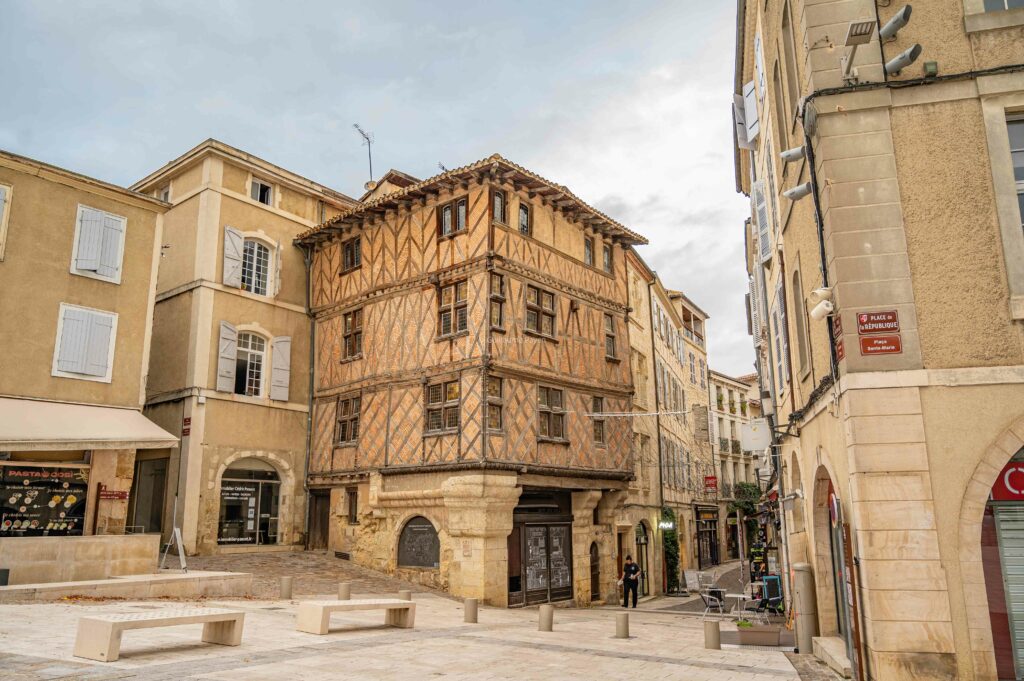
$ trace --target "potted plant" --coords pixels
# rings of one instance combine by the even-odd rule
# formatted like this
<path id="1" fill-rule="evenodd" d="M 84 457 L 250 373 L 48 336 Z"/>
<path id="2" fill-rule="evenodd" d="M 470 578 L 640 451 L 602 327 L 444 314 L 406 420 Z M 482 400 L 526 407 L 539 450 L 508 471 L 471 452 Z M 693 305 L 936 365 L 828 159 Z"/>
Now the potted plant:
<path id="1" fill-rule="evenodd" d="M 740 645 L 762 646 L 779 646 L 781 637 L 781 625 L 756 625 L 749 620 L 745 619 L 741 619 L 737 621 L 737 628 L 738 640 Z"/>

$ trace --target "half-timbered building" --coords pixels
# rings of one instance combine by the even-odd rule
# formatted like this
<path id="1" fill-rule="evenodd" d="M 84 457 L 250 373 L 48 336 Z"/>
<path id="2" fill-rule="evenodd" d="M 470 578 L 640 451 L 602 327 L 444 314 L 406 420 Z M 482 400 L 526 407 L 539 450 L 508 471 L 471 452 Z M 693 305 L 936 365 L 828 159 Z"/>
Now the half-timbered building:
<path id="1" fill-rule="evenodd" d="M 615 597 L 615 525 L 633 469 L 629 413 L 631 406 L 625 247 L 646 241 L 562 187 L 496 155 L 471 165 L 373 195 L 359 205 L 299 235 L 295 242 L 310 253 L 310 306 L 315 322 L 315 377 L 308 482 L 313 490 L 330 490 L 330 505 L 313 509 L 330 528 L 330 548 L 356 562 L 448 589 L 452 593 L 503 606 L 572 599 L 581 604 Z"/>

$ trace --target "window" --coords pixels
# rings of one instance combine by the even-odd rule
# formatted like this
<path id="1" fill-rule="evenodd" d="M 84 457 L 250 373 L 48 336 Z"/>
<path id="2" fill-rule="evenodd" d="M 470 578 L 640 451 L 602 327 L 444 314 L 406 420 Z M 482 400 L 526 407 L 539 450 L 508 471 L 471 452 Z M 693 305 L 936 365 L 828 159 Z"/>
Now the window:
<path id="1" fill-rule="evenodd" d="M 542 386 L 538 386 L 539 438 L 544 439 L 565 440 L 564 424 L 563 390 Z"/>
<path id="2" fill-rule="evenodd" d="M 993 11 L 999 11 L 1017 8 L 1024 8 L 1024 0 L 984 0 L 984 9 L 986 12 Z"/>
<path id="3" fill-rule="evenodd" d="M 487 377 L 486 389 L 487 411 L 487 428 L 490 430 L 502 430 L 503 426 L 502 416 L 503 404 L 503 379 L 492 376 Z"/>
<path id="4" fill-rule="evenodd" d="M 266 295 L 268 287 L 270 252 L 268 248 L 263 244 L 254 240 L 246 239 L 244 243 L 241 278 L 241 288 L 257 295 Z"/>
<path id="5" fill-rule="evenodd" d="M 115 313 L 104 312 L 62 303 L 60 306 L 54 355 L 51 375 L 68 378 L 75 378 L 110 383 L 118 317 Z"/>
<path id="6" fill-rule="evenodd" d="M 593 436 L 595 444 L 601 445 L 605 444 L 605 421 L 603 417 L 604 411 L 603 398 L 595 396 L 592 400 L 593 424 Z"/>
<path id="7" fill-rule="evenodd" d="M 501 190 L 494 190 L 492 193 L 492 219 L 503 224 L 507 224 L 507 201 L 505 192 Z"/>
<path id="8" fill-rule="evenodd" d="M 362 309 L 357 309 L 343 314 L 343 359 L 351 359 L 361 356 L 362 352 Z"/>
<path id="9" fill-rule="evenodd" d="M 336 442 L 340 445 L 348 445 L 355 444 L 358 439 L 361 399 L 359 395 L 339 398 L 337 405 L 337 429 Z"/>
<path id="10" fill-rule="evenodd" d="M 428 385 L 425 389 L 426 413 L 425 432 L 436 432 L 459 429 L 459 421 L 460 389 L 458 381 L 446 382 Z"/>
<path id="11" fill-rule="evenodd" d="M 490 326 L 500 329 L 504 327 L 504 318 L 505 282 L 504 275 L 493 273 L 490 276 L 491 280 L 490 307 Z"/>
<path id="12" fill-rule="evenodd" d="M 689 359 L 690 379 L 692 384 L 696 384 L 696 366 L 695 357 L 692 351 L 689 355 Z"/>
<path id="13" fill-rule="evenodd" d="M 347 513 L 347 519 L 349 524 L 358 524 L 358 487 L 346 487 Z"/>
<path id="14" fill-rule="evenodd" d="M 260 396 L 262 392 L 263 369 L 265 362 L 266 342 L 264 338 L 252 333 L 239 333 L 237 340 L 237 349 L 234 393 L 249 396 Z"/>
<path id="15" fill-rule="evenodd" d="M 529 236 L 532 235 L 531 211 L 529 205 L 520 202 L 519 207 L 519 230 L 521 234 Z"/>
<path id="16" fill-rule="evenodd" d="M 786 78 L 788 89 L 789 112 L 795 112 L 797 102 L 800 98 L 800 90 L 798 84 L 797 62 L 795 56 L 795 44 L 791 21 L 791 9 L 788 1 L 784 6 L 782 12 L 782 26 L 781 26 Z"/>
<path id="17" fill-rule="evenodd" d="M 272 186 L 260 180 L 253 178 L 251 184 L 251 199 L 268 206 L 272 205 Z"/>
<path id="18" fill-rule="evenodd" d="M 585 237 L 584 242 L 584 263 L 589 266 L 594 266 L 594 239 L 591 237 Z"/>
<path id="19" fill-rule="evenodd" d="M 1007 124 L 1013 167 L 1018 199 L 1019 212 L 1024 223 L 1024 118 L 1007 120 Z"/>
<path id="20" fill-rule="evenodd" d="M 126 218 L 84 206 L 80 204 L 78 208 L 75 240 L 72 257 L 71 273 L 120 284 L 124 237 L 126 228 Z"/>
<path id="21" fill-rule="evenodd" d="M 773 76 L 773 80 L 774 116 L 776 120 L 776 124 L 778 139 L 778 143 L 782 149 L 788 148 L 788 133 L 787 129 L 788 119 L 787 110 L 782 87 L 781 69 L 778 61 L 774 62 Z"/>
<path id="22" fill-rule="evenodd" d="M 608 244 L 604 244 L 603 249 L 603 268 L 605 272 L 610 273 L 612 272 L 612 247 Z"/>
<path id="23" fill-rule="evenodd" d="M 10 212 L 9 207 L 11 202 L 12 188 L 7 185 L 0 185 L 0 262 L 4 257 L 7 230 Z"/>
<path id="24" fill-rule="evenodd" d="M 701 388 L 706 388 L 706 383 L 705 364 L 702 358 L 699 362 L 699 368 L 700 384 Z"/>
<path id="25" fill-rule="evenodd" d="M 467 331 L 468 327 L 467 296 L 468 285 L 466 281 L 461 281 L 440 287 L 438 319 L 438 336 L 444 336 Z"/>
<path id="26" fill-rule="evenodd" d="M 616 358 L 616 338 L 614 317 L 610 314 L 605 313 L 604 316 L 605 338 L 605 348 L 606 358 Z"/>
<path id="27" fill-rule="evenodd" d="M 158 191 L 157 196 L 159 199 L 165 202 L 169 202 L 170 196 L 170 185 L 166 185 Z"/>
<path id="28" fill-rule="evenodd" d="M 361 239 L 358 237 L 344 241 L 342 245 L 343 256 L 342 269 L 343 274 L 358 268 L 361 266 Z"/>
<path id="29" fill-rule="evenodd" d="M 467 212 L 468 202 L 466 198 L 462 198 L 442 206 L 439 213 L 439 223 L 438 227 L 440 236 L 449 236 L 455 233 L 465 231 L 467 223 Z"/>
<path id="30" fill-rule="evenodd" d="M 533 332 L 553 338 L 555 333 L 555 306 L 553 294 L 533 286 L 527 285 L 526 312 L 526 329 Z"/>
<path id="31" fill-rule="evenodd" d="M 801 377 L 808 367 L 808 358 L 807 335 L 805 325 L 805 304 L 802 292 L 802 285 L 800 279 L 800 274 L 797 269 L 793 274 L 793 287 L 795 318 L 795 324 L 797 332 L 798 348 L 798 364 Z"/>

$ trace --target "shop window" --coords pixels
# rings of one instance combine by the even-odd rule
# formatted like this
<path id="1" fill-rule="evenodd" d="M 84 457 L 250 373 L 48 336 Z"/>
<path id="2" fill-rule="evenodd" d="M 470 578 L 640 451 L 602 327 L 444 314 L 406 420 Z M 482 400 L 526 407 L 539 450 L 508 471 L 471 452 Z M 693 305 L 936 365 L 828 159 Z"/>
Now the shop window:
<path id="1" fill-rule="evenodd" d="M 547 440 L 566 441 L 564 426 L 564 413 L 563 390 L 544 386 L 538 386 L 539 438 Z"/>
<path id="2" fill-rule="evenodd" d="M 438 534 L 432 523 L 422 516 L 416 516 L 408 521 L 403 528 L 399 538 L 398 547 L 398 567 L 414 567 L 439 568 L 440 544 Z"/>
<path id="3" fill-rule="evenodd" d="M 258 459 L 247 458 L 235 462 L 223 474 L 220 493 L 220 512 L 218 528 L 218 545 L 261 545 L 278 543 L 278 521 L 280 490 L 280 479 L 276 471 L 270 464 Z"/>
<path id="4" fill-rule="evenodd" d="M 460 422 L 460 389 L 458 380 L 428 385 L 425 389 L 426 415 L 425 432 L 432 433 L 457 430 Z"/>

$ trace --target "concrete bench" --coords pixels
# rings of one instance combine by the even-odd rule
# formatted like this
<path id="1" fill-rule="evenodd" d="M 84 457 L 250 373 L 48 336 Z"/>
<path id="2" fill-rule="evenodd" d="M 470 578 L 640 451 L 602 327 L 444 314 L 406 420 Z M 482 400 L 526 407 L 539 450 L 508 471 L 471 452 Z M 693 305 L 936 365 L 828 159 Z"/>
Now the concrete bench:
<path id="1" fill-rule="evenodd" d="M 411 629 L 414 625 L 415 613 L 415 602 L 397 599 L 355 599 L 357 600 L 307 601 L 300 601 L 298 608 L 296 629 L 304 632 L 323 635 L 328 633 L 330 616 L 335 612 L 376 610 L 385 610 L 385 625 Z"/>
<path id="2" fill-rule="evenodd" d="M 105 662 L 116 661 L 119 657 L 122 631 L 133 629 L 153 628 L 200 623 L 204 624 L 202 641 L 215 644 L 236 646 L 241 643 L 244 616 L 244 612 L 212 608 L 194 608 L 190 609 L 170 609 L 133 613 L 118 613 L 91 615 L 79 618 L 73 656 Z"/>

